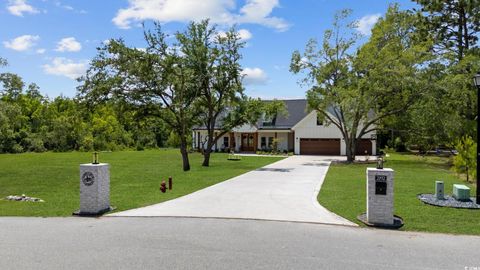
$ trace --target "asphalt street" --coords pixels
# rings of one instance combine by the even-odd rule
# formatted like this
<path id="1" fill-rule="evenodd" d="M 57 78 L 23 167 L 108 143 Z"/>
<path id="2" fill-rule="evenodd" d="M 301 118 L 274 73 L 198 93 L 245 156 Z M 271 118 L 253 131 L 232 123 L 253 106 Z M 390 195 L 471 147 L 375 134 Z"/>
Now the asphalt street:
<path id="1" fill-rule="evenodd" d="M 392 231 L 333 225 L 287 222 L 228 219 L 148 217 L 58 218 L 27 218 L 5 217 L 0 219 L 0 269 L 463 269 L 480 269 L 480 237 Z"/>

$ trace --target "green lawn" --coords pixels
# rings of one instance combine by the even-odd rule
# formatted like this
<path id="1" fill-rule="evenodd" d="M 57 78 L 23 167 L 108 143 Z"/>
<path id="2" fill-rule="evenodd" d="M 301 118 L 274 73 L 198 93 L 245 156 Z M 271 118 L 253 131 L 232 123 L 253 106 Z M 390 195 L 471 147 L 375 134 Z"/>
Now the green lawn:
<path id="1" fill-rule="evenodd" d="M 100 161 L 111 164 L 111 203 L 119 211 L 148 205 L 176 198 L 282 159 L 277 157 L 242 157 L 242 161 L 227 161 L 227 154 L 213 154 L 211 158 L 210 167 L 201 167 L 202 155 L 195 153 L 190 155 L 191 171 L 187 172 L 182 171 L 180 152 L 176 149 L 163 149 L 144 151 L 127 151 L 107 153 L 100 153 Z M 91 162 L 91 153 L 77 152 L 68 153 L 46 153 L 4 154 L 0 155 L 0 199 L 10 195 L 24 195 L 42 198 L 45 203 L 17 202 L 0 200 L 0 216 L 69 216 L 79 208 L 79 164 Z M 173 190 L 163 194 L 159 190 L 159 186 L 162 179 L 166 180 L 169 176 L 173 176 Z"/>
<path id="2" fill-rule="evenodd" d="M 443 180 L 445 184 L 445 194 L 451 194 L 453 183 L 464 183 L 449 168 L 447 158 L 431 157 L 422 158 L 418 156 L 397 154 L 393 153 L 387 160 L 384 166 L 395 169 L 394 184 L 394 202 L 395 214 L 401 216 L 404 220 L 405 224 L 402 230 L 438 232 L 447 233 L 480 235 L 480 210 L 444 208 L 426 205 L 415 197 L 420 193 L 434 193 L 434 180 Z M 319 202 L 328 209 L 358 224 L 364 225 L 355 218 L 361 213 L 366 212 L 366 179 L 365 172 L 367 167 L 375 167 L 375 164 L 355 164 L 351 165 L 343 164 L 333 164 L 329 170 L 318 198 Z M 471 189 L 471 197 L 476 193 L 473 185 L 469 185 Z"/>

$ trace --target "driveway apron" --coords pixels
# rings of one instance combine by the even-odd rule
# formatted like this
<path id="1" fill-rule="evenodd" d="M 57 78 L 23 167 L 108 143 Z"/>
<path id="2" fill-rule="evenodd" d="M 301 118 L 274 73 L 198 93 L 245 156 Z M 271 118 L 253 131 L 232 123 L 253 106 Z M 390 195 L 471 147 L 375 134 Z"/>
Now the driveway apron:
<path id="1" fill-rule="evenodd" d="M 261 168 L 179 198 L 150 206 L 114 213 L 108 216 L 151 216 L 196 217 L 252 219 L 320 223 L 357 226 L 357 225 L 329 211 L 318 203 L 317 196 L 332 160 L 341 159 L 343 157 L 311 156 L 293 156 Z"/>

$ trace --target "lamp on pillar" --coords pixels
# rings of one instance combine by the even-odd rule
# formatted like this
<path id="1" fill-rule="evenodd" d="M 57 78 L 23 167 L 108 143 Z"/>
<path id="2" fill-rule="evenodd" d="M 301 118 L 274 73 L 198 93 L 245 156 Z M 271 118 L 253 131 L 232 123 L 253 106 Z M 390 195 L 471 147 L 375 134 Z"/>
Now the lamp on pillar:
<path id="1" fill-rule="evenodd" d="M 477 140 L 477 177 L 476 198 L 476 203 L 480 205 L 480 179 L 479 175 L 480 167 L 480 143 L 478 139 L 480 137 L 479 135 L 480 128 L 479 130 L 480 124 L 480 118 L 479 120 L 480 112 L 480 73 L 477 73 L 474 77 L 474 84 L 477 88 Z"/>

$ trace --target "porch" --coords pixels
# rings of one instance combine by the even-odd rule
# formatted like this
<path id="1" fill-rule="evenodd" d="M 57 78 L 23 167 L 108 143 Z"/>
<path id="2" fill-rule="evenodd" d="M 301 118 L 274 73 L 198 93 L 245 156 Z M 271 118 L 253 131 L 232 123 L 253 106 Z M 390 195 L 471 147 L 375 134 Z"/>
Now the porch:
<path id="1" fill-rule="evenodd" d="M 276 147 L 278 151 L 282 152 L 287 151 L 294 151 L 294 133 L 289 130 L 259 130 L 257 131 L 236 131 L 230 132 L 222 136 L 212 148 L 213 151 L 228 152 L 232 150 L 236 152 L 250 153 L 254 153 L 258 151 L 271 151 Z M 193 149 L 206 149 L 207 134 L 206 130 L 198 130 L 193 133 Z"/>

